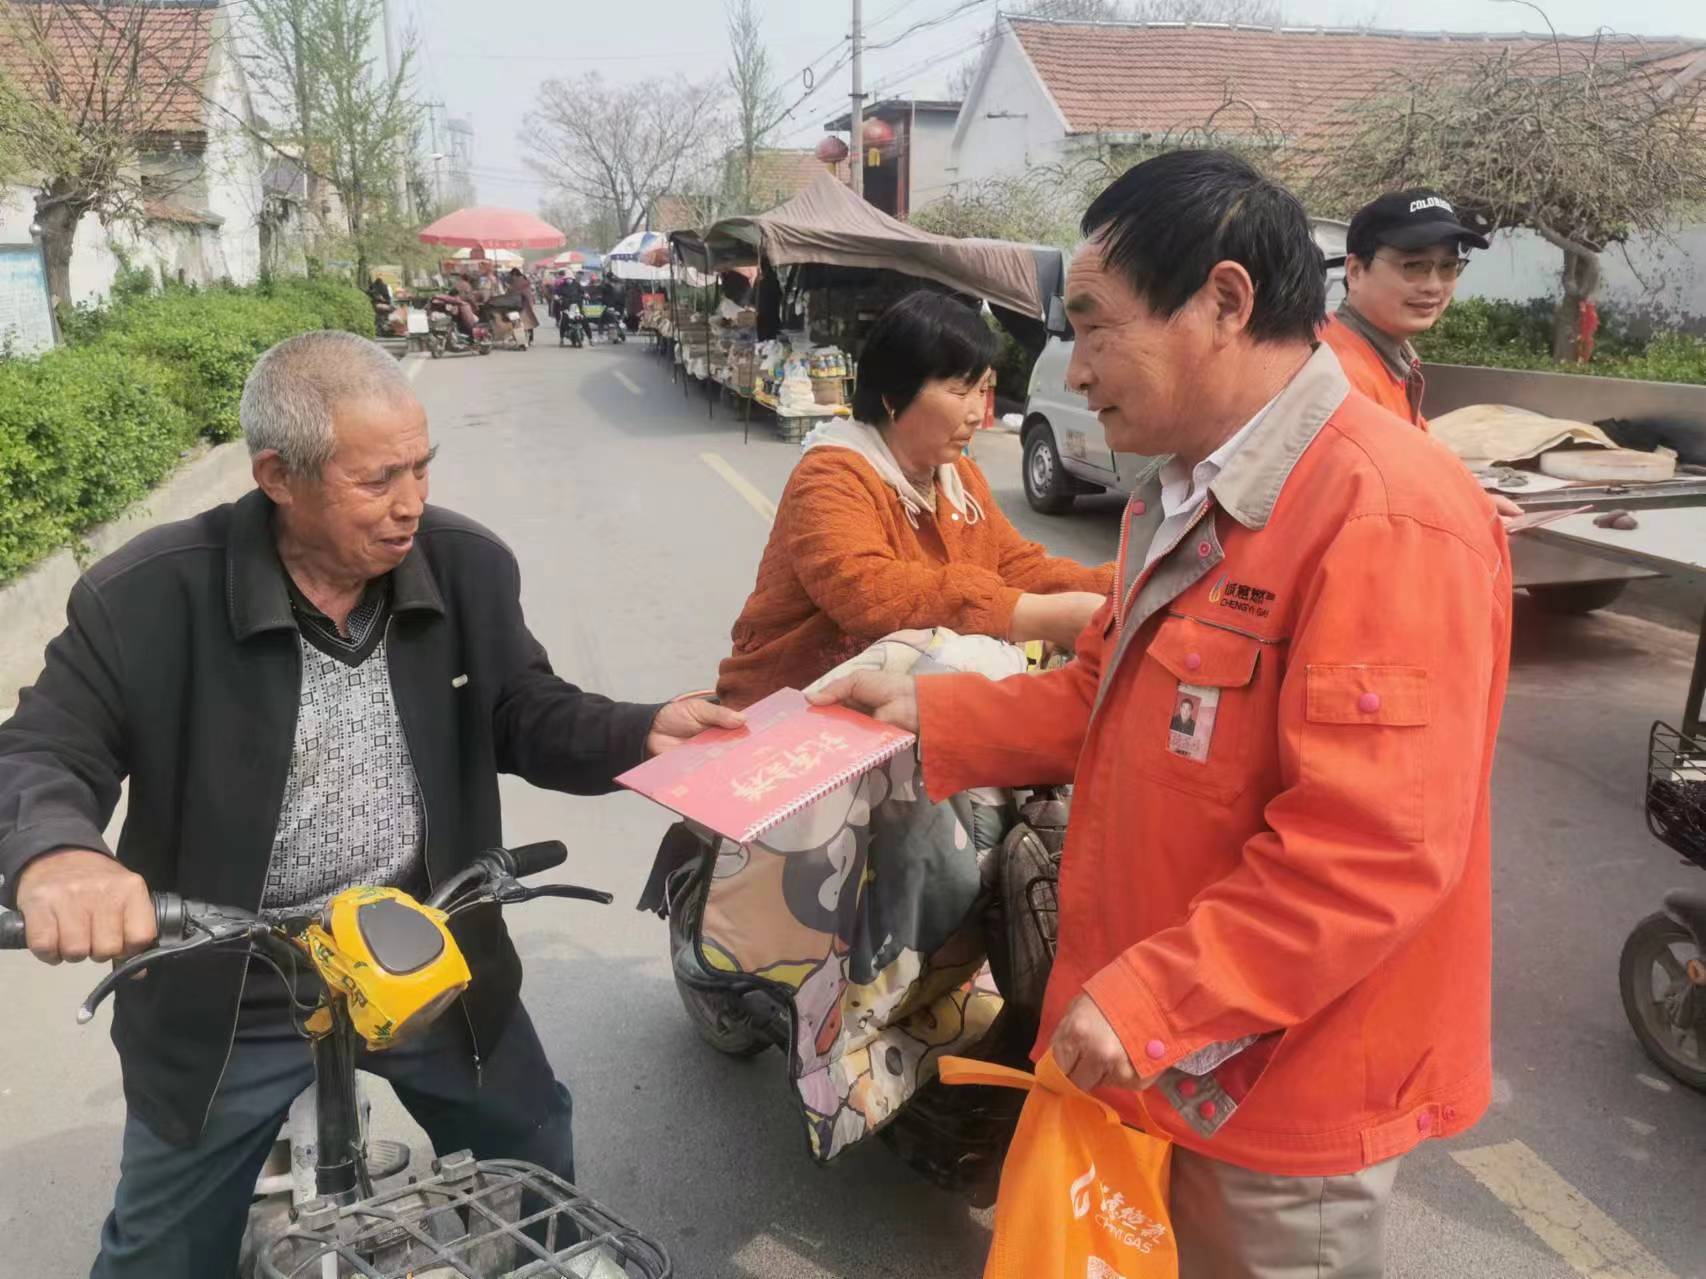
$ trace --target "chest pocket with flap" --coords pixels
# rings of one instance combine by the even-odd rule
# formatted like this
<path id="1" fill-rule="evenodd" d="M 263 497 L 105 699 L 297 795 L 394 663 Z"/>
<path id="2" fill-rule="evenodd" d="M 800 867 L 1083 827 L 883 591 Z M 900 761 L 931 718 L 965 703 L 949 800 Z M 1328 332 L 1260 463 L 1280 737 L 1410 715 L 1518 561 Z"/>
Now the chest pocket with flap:
<path id="1" fill-rule="evenodd" d="M 1262 679 L 1261 664 L 1274 656 L 1259 639 L 1175 614 L 1163 620 L 1149 643 L 1138 679 L 1135 721 L 1126 731 L 1136 735 L 1136 766 L 1146 775 L 1173 788 L 1224 802 L 1234 799 L 1248 787 L 1253 767 L 1253 737 L 1273 733 L 1271 708 L 1264 708 L 1262 686 L 1274 680 L 1273 674 Z M 1206 760 L 1195 760 L 1169 750 L 1169 731 L 1181 684 L 1218 690 Z"/>

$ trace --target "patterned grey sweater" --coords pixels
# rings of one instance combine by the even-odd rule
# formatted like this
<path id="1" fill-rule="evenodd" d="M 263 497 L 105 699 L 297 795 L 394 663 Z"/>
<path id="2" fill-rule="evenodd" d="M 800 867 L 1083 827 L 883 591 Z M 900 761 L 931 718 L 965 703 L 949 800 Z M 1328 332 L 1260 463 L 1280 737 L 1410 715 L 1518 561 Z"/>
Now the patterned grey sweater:
<path id="1" fill-rule="evenodd" d="M 354 663 L 324 651 L 302 636 L 302 680 L 299 711 L 291 760 L 263 898 L 263 912 L 273 916 L 314 912 L 339 890 L 357 884 L 399 885 L 417 891 L 421 886 L 424 819 L 413 766 L 393 700 L 383 636 L 364 658 Z"/>

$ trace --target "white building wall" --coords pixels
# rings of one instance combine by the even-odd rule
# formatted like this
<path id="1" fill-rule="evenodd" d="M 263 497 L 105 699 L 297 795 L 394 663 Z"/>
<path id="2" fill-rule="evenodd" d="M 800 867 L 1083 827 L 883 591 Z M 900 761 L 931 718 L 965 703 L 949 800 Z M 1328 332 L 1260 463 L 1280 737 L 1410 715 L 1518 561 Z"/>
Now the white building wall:
<path id="1" fill-rule="evenodd" d="M 948 169 L 952 159 L 952 143 L 957 117 L 946 112 L 930 112 L 917 114 L 911 145 L 907 209 L 915 210 L 945 195 L 953 176 Z"/>
<path id="2" fill-rule="evenodd" d="M 1631 242 L 1626 250 L 1615 245 L 1601 256 L 1602 276 L 1599 304 L 1651 317 L 1657 323 L 1668 326 L 1684 323 L 1697 330 L 1706 329 L 1706 226 L 1694 226 L 1676 232 L 1674 242 L 1648 236 Z M 1518 301 L 1561 295 L 1562 252 L 1530 230 L 1496 234 L 1491 250 L 1475 254 L 1459 286 L 1458 296 Z"/>
<path id="3" fill-rule="evenodd" d="M 239 64 L 216 45 L 210 61 L 208 95 L 215 105 L 208 106 L 209 140 L 203 160 L 207 211 L 224 219 L 217 231 L 202 235 L 218 265 L 209 262 L 213 280 L 225 275 L 238 285 L 255 282 L 261 269 L 260 218 L 263 209 L 262 162 L 259 143 L 237 122 L 249 119 L 250 100 Z"/>
<path id="4" fill-rule="evenodd" d="M 1063 121 L 1010 30 L 995 41 L 986 77 L 962 107 L 965 129 L 951 155 L 948 179 L 960 183 L 974 183 L 999 175 L 1018 173 L 1034 166 L 1056 162 L 1062 157 L 1066 135 Z M 1008 118 L 990 119 L 991 112 Z"/>

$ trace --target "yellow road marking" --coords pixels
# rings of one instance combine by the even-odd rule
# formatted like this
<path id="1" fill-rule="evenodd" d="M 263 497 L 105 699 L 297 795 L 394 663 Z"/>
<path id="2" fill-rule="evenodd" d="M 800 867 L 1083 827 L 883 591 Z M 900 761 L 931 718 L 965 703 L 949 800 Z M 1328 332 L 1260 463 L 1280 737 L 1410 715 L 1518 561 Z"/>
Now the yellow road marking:
<path id="1" fill-rule="evenodd" d="M 638 395 L 643 394 L 643 389 L 624 372 L 620 370 L 616 370 L 613 376 L 632 393 Z"/>
<path id="2" fill-rule="evenodd" d="M 1520 1140 L 1457 1152 L 1452 1156 L 1578 1274 L 1591 1279 L 1676 1279 L 1675 1275 L 1622 1228 L 1559 1175 Z"/>
<path id="3" fill-rule="evenodd" d="M 773 523 L 777 508 L 768 498 L 735 470 L 726 460 L 716 453 L 700 453 L 700 460 L 727 482 L 758 514 L 767 523 Z"/>

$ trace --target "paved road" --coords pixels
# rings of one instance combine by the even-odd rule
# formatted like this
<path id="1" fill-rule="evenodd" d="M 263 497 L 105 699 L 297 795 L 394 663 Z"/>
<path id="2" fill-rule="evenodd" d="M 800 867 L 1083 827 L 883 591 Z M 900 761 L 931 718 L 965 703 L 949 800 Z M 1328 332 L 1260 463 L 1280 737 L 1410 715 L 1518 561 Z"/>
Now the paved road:
<path id="1" fill-rule="evenodd" d="M 1687 875 L 1643 830 L 1639 808 L 1647 724 L 1680 705 L 1691 651 L 1687 636 L 1628 616 L 1561 621 L 1522 614 L 1497 776 L 1496 1107 L 1471 1135 L 1413 1155 L 1399 1179 L 1389 1274 L 1402 1279 L 1697 1278 L 1706 1275 L 1697 1160 L 1706 1152 L 1706 1099 L 1663 1082 L 1640 1055 L 1622 1019 L 1614 981 L 1624 931 Z M 730 1063 L 703 1049 L 684 1021 L 669 978 L 662 923 L 630 911 L 666 818 L 637 798 L 578 799 L 507 787 L 509 837 L 569 839 L 572 876 L 616 891 L 617 907 L 535 903 L 511 919 L 527 965 L 526 994 L 557 1067 L 575 1090 L 580 1154 L 588 1188 L 668 1242 L 684 1276 L 924 1278 L 979 1274 L 988 1220 L 921 1184 L 879 1150 L 858 1151 L 826 1171 L 811 1167 L 777 1056 Z M 417 382 L 441 447 L 434 497 L 499 529 L 521 556 L 529 619 L 566 677 L 618 696 L 652 699 L 709 683 L 767 534 L 761 507 L 778 496 L 797 452 L 756 424 L 750 445 L 729 413 L 687 398 L 641 345 L 420 363 Z M 99 1027 L 75 1028 L 71 1012 L 94 975 L 85 967 L 47 970 L 21 957 L 7 960 L 6 1023 L 0 1049 L 0 1279 L 65 1279 L 82 1274 L 114 1174 L 122 1110 L 115 1058 Z M 1116 516 L 1105 501 L 1056 519 L 1032 515 L 1018 490 L 1016 441 L 994 436 L 977 444 L 1003 506 L 1029 534 L 1089 562 L 1111 556 Z M 377 1113 L 388 1132 L 412 1131 L 387 1097 Z"/>

